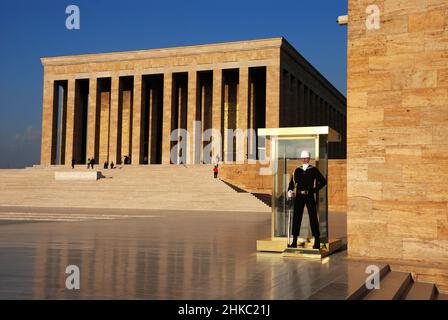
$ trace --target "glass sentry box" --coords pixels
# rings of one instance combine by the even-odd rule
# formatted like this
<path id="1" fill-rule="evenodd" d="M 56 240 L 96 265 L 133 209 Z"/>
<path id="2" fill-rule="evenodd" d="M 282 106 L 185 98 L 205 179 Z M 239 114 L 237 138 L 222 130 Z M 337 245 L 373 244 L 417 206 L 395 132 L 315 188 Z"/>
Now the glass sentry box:
<path id="1" fill-rule="evenodd" d="M 298 255 L 319 258 L 325 257 L 340 247 L 341 241 L 337 239 L 329 239 L 328 210 L 328 201 L 327 186 L 320 190 L 316 197 L 316 203 L 320 229 L 321 250 L 312 248 L 314 240 L 311 232 L 308 213 L 305 205 L 299 238 L 299 244 L 297 248 L 288 248 L 288 242 L 292 242 L 291 230 L 294 201 L 287 198 L 288 186 L 294 170 L 301 165 L 300 153 L 304 150 L 310 151 L 311 155 L 310 164 L 318 168 L 329 184 L 328 178 L 328 143 L 341 141 L 340 134 L 328 126 L 318 127 L 299 127 L 258 129 L 258 137 L 264 137 L 270 142 L 265 145 L 270 145 L 271 164 L 273 180 L 272 187 L 272 207 L 271 238 L 257 241 L 257 251 L 281 252 L 285 255 Z"/>

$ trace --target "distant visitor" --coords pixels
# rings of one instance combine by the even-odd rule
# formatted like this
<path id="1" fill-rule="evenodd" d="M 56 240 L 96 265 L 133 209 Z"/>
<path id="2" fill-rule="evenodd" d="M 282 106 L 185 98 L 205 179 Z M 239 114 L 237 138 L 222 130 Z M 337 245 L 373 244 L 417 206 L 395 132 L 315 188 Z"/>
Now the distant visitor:
<path id="1" fill-rule="evenodd" d="M 218 168 L 218 164 L 216 164 L 213 169 L 214 175 L 215 180 L 217 177 L 218 179 L 218 170 L 219 172 Z"/>

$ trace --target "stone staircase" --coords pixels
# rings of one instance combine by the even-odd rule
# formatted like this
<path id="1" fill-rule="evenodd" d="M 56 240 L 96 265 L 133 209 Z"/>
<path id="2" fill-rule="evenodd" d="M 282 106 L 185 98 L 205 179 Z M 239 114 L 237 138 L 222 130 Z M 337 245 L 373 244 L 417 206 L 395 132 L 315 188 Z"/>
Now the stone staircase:
<path id="1" fill-rule="evenodd" d="M 410 273 L 393 271 L 388 264 L 379 265 L 380 285 L 380 289 L 368 289 L 365 284 L 366 278 L 370 275 L 365 273 L 366 264 L 351 264 L 346 273 L 336 280 L 313 294 L 309 299 L 328 299 L 351 300 L 448 300 L 448 294 L 439 292 L 438 288 L 433 283 L 419 282 L 415 281 Z"/>
<path id="2" fill-rule="evenodd" d="M 86 166 L 78 166 L 74 169 L 61 166 L 54 166 L 43 168 L 37 167 L 13 170 L 0 170 L 0 206 L 59 207 L 88 208 L 118 208 L 141 209 L 194 210 L 270 212 L 270 208 L 251 194 L 237 192 L 223 182 L 218 179 L 214 179 L 211 166 L 201 165 L 188 166 L 176 165 L 151 165 L 149 166 L 120 166 L 114 169 L 103 169 L 97 166 L 95 170 L 101 171 L 104 178 L 94 181 L 55 181 L 54 176 L 55 171 L 87 171 Z"/>

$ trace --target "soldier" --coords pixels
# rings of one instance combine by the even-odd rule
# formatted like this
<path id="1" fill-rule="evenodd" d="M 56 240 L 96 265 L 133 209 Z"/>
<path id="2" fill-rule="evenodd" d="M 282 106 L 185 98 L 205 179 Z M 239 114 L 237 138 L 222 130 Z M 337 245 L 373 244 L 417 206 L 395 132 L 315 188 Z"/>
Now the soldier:
<path id="1" fill-rule="evenodd" d="M 315 194 L 327 184 L 325 179 L 317 168 L 309 164 L 311 155 L 309 151 L 305 150 L 301 152 L 301 157 L 302 165 L 294 170 L 288 189 L 288 197 L 295 197 L 294 208 L 292 233 L 293 237 L 293 241 L 290 247 L 296 248 L 303 214 L 304 206 L 306 205 L 308 211 L 312 232 L 314 239 L 314 249 L 320 249 L 320 237 L 319 224 L 316 207 Z M 297 194 L 295 194 L 295 187 L 297 190 Z"/>

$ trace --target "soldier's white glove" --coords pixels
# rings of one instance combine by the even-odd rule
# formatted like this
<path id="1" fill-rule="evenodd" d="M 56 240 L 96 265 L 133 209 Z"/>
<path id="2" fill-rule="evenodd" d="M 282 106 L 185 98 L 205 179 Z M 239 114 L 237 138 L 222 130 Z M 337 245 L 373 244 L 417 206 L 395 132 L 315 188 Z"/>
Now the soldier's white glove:
<path id="1" fill-rule="evenodd" d="M 293 196 L 293 191 L 291 190 L 289 190 L 287 194 L 288 199 L 291 199 Z"/>

